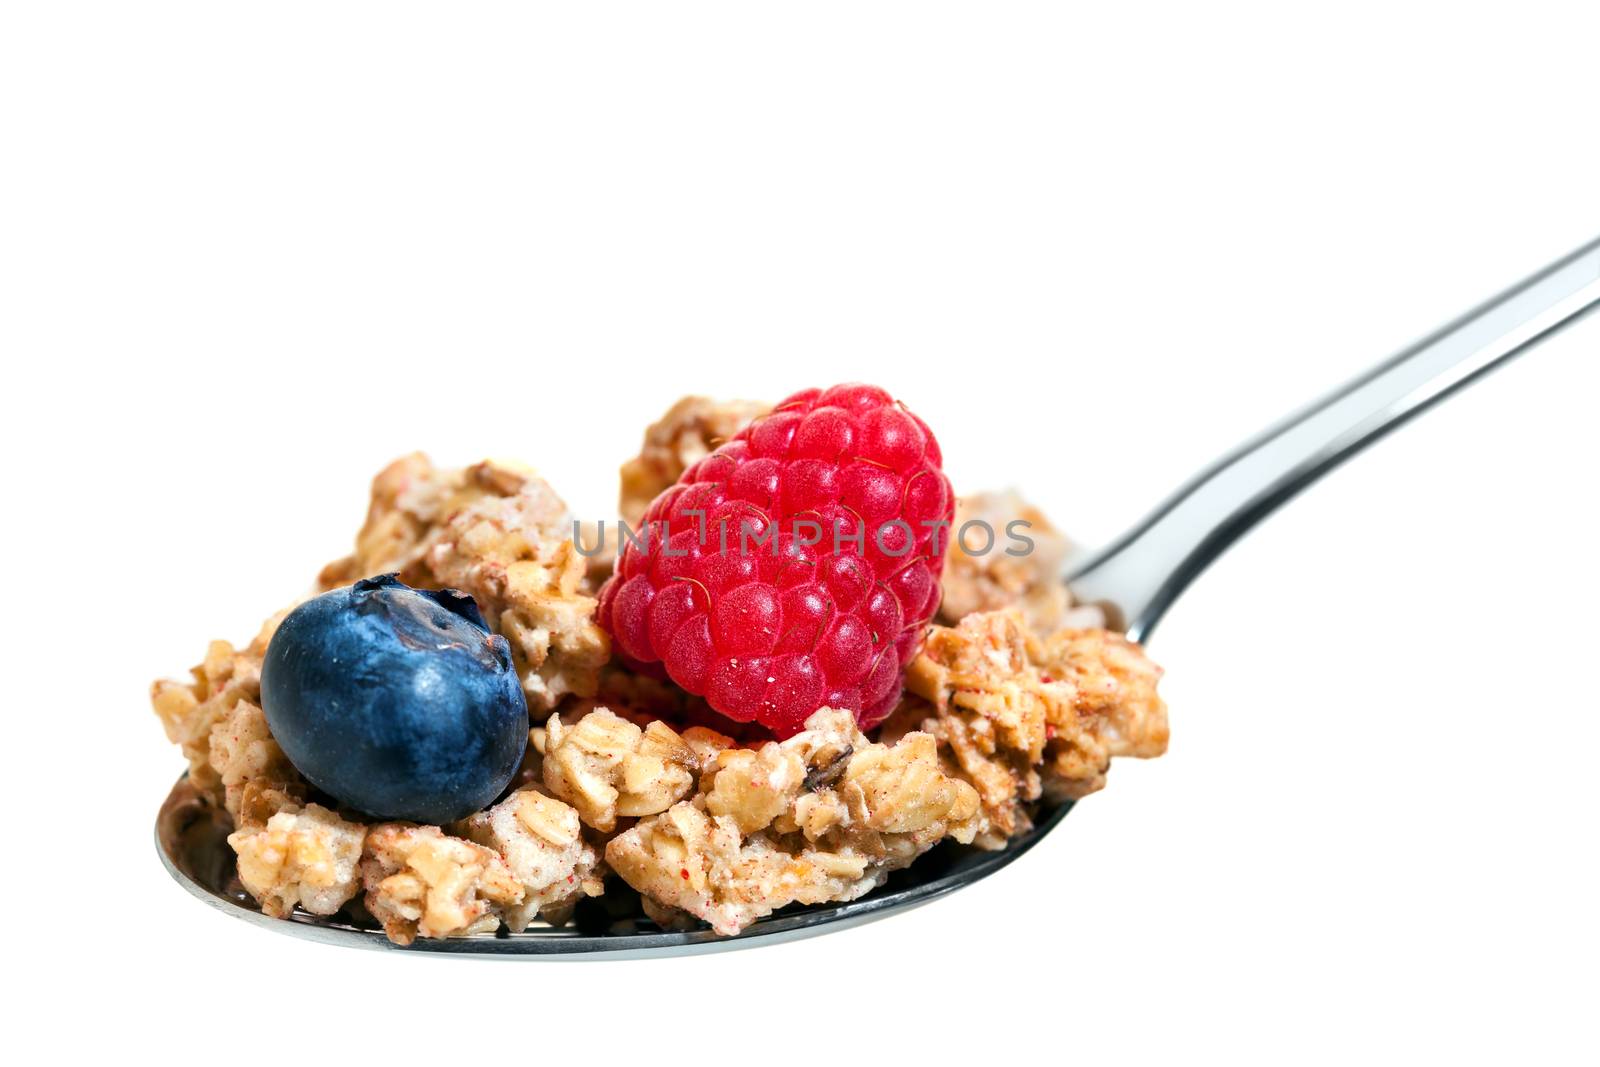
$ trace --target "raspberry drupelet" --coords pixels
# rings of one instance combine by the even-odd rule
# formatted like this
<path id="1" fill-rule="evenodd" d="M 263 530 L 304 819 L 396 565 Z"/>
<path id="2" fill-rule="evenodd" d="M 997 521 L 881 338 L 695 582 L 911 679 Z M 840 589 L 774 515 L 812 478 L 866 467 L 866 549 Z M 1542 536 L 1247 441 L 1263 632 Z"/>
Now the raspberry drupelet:
<path id="1" fill-rule="evenodd" d="M 601 593 L 597 620 L 634 667 L 659 671 L 733 721 L 760 723 L 781 738 L 797 733 L 810 713 L 825 706 L 852 710 L 864 730 L 884 719 L 900 697 L 903 669 L 916 654 L 939 603 L 941 571 L 955 504 L 937 442 L 923 422 L 879 387 L 851 384 L 797 392 L 698 462 L 650 505 L 637 540 L 624 539 L 615 572 Z"/>

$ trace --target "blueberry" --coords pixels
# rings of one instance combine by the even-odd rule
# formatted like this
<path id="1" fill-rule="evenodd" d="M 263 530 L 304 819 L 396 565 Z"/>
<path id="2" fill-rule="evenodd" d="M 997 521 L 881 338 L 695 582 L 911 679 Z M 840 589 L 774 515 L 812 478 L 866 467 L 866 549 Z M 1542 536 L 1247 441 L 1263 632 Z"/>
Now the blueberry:
<path id="1" fill-rule="evenodd" d="M 526 703 L 506 639 L 490 633 L 472 598 L 458 592 L 416 590 L 387 575 L 322 595 L 291 611 L 271 640 L 261 670 L 262 706 L 272 733 L 292 763 L 311 783 L 347 806 L 377 817 L 440 825 L 482 809 L 505 789 L 525 753 L 529 727 Z"/>

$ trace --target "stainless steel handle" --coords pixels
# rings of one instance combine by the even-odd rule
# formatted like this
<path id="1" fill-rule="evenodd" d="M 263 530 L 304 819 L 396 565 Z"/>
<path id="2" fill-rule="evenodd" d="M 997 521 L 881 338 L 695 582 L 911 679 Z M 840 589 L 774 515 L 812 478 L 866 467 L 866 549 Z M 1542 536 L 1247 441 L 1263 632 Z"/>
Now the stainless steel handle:
<path id="1" fill-rule="evenodd" d="M 1600 238 L 1481 305 L 1235 450 L 1192 479 L 1134 528 L 1086 562 L 1068 563 L 1068 583 L 1079 601 L 1102 604 L 1133 639 L 1143 641 L 1179 593 L 1242 534 L 1320 476 L 1429 407 L 1600 307 Z"/>

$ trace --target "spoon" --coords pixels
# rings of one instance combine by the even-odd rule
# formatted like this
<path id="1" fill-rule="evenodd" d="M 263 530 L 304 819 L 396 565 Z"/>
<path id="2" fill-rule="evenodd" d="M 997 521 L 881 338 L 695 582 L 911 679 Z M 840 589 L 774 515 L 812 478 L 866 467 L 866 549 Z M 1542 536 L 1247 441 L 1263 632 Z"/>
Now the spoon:
<path id="1" fill-rule="evenodd" d="M 1599 238 L 1481 305 L 1243 445 L 1200 473 L 1109 547 L 1078 562 L 1069 561 L 1066 579 L 1077 601 L 1102 607 L 1110 623 L 1142 643 L 1179 594 L 1241 535 L 1316 479 L 1426 409 L 1600 307 L 1600 243 Z M 263 915 L 236 879 L 227 818 L 181 778 L 157 815 L 156 844 L 165 868 L 192 895 L 223 912 L 270 929 L 319 942 L 381 950 L 543 958 L 633 958 L 689 954 L 779 943 L 855 926 L 924 904 L 988 876 L 1028 851 L 1071 810 L 1071 801 L 1041 809 L 1034 828 L 997 853 L 944 844 L 890 877 L 886 885 L 858 901 L 783 910 L 730 939 L 707 930 L 664 932 L 642 917 L 624 889 L 584 902 L 571 926 L 439 940 L 420 939 L 404 950 L 392 945 L 374 925 L 298 912 L 286 920 Z"/>
<path id="2" fill-rule="evenodd" d="M 1067 580 L 1076 600 L 1106 608 L 1109 623 L 1142 643 L 1176 597 L 1238 538 L 1312 482 L 1422 412 L 1600 307 L 1600 237 L 1593 241 L 1477 307 L 1250 440 L 1199 473 L 1124 535 L 1080 564 L 1069 560 Z"/>

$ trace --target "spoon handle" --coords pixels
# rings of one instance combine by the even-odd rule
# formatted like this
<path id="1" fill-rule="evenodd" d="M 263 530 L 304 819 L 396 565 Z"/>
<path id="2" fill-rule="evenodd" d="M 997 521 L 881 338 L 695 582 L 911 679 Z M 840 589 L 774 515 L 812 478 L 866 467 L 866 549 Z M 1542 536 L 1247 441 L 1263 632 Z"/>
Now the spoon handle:
<path id="1" fill-rule="evenodd" d="M 1422 411 L 1600 307 L 1600 239 L 1596 239 L 1462 316 L 1236 449 L 1197 475 L 1121 538 L 1075 567 L 1069 564 L 1068 583 L 1079 602 L 1104 605 L 1113 624 L 1123 627 L 1134 640 L 1143 641 L 1176 597 L 1215 559 L 1250 528 L 1319 477 Z"/>

